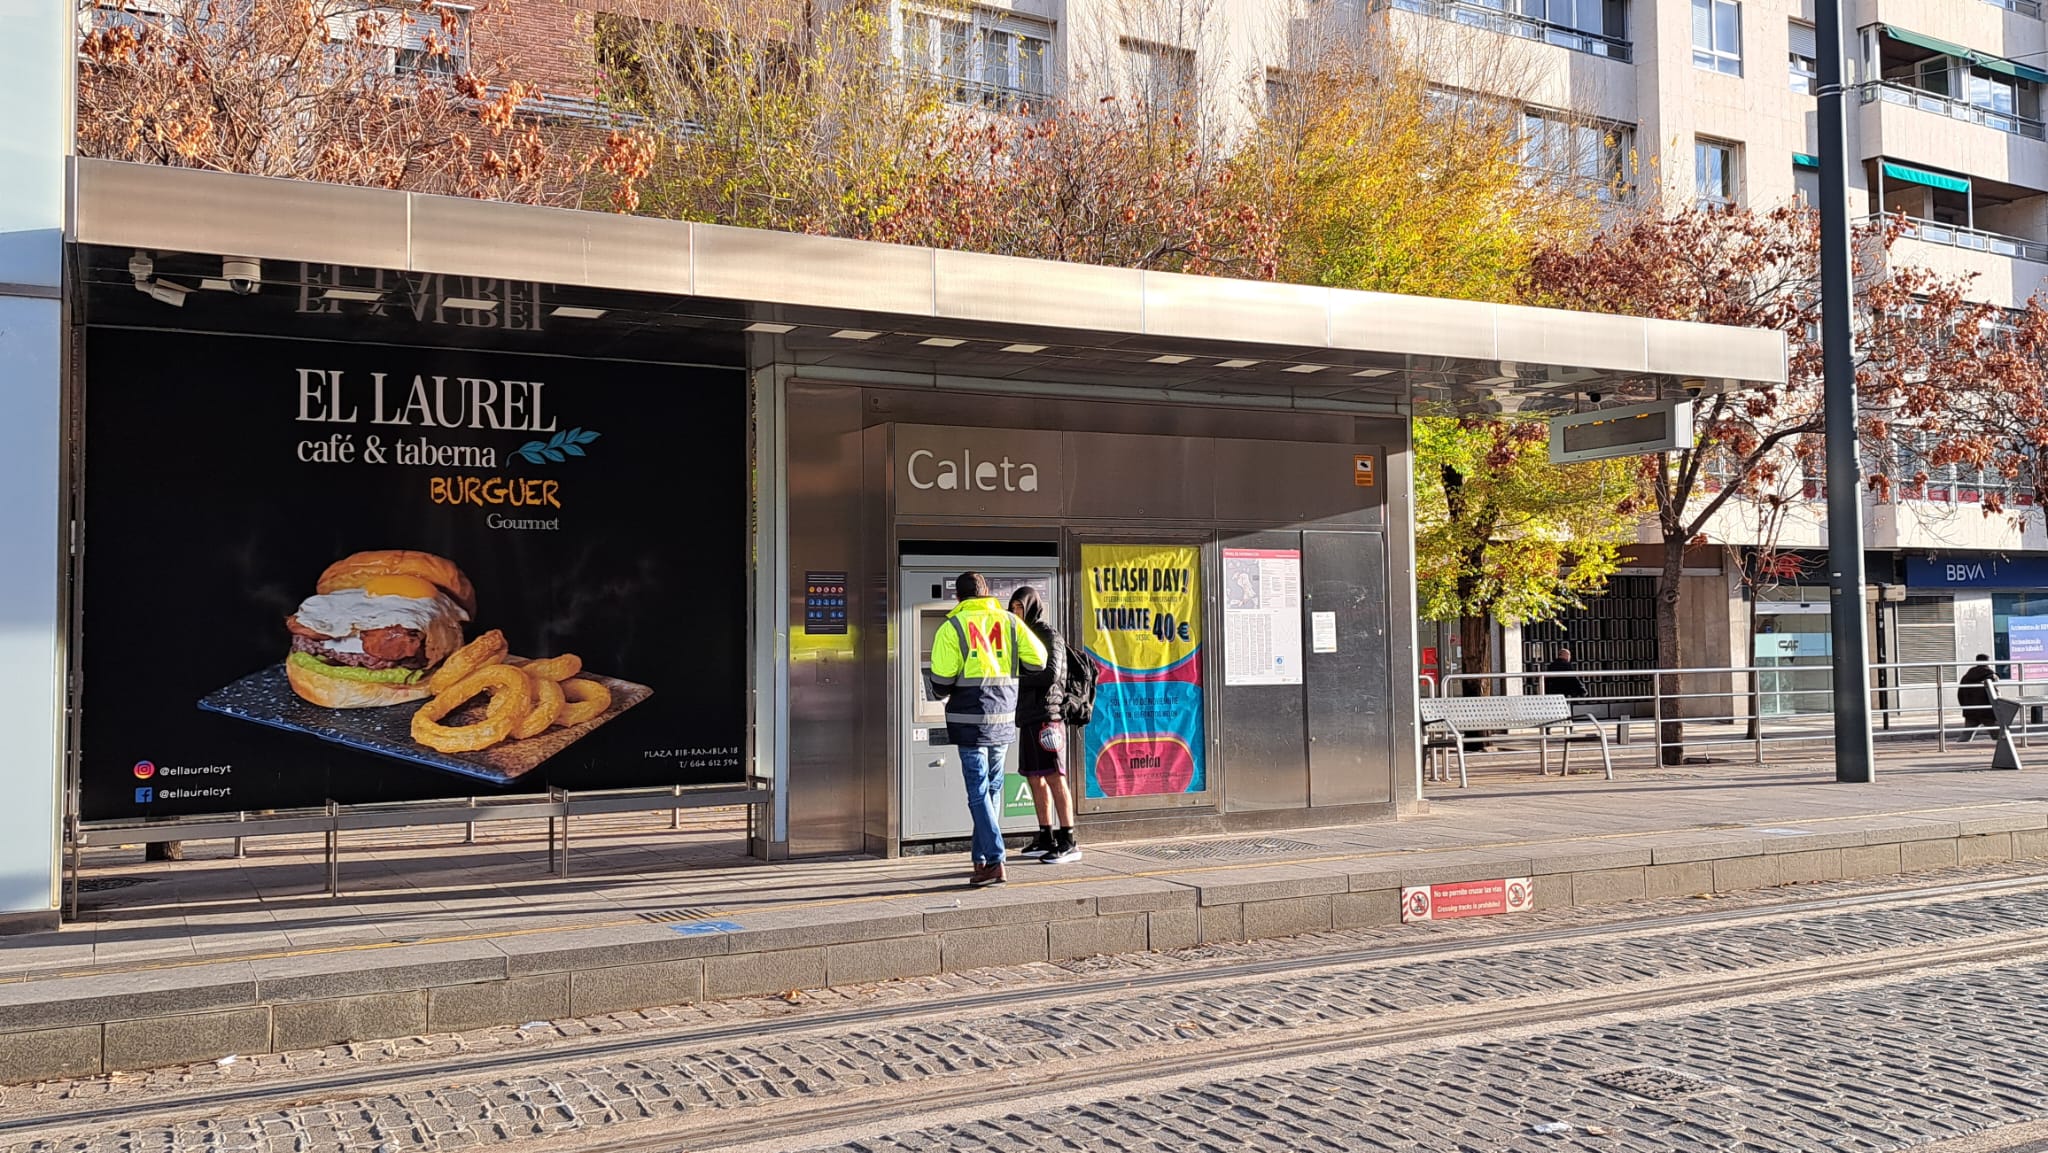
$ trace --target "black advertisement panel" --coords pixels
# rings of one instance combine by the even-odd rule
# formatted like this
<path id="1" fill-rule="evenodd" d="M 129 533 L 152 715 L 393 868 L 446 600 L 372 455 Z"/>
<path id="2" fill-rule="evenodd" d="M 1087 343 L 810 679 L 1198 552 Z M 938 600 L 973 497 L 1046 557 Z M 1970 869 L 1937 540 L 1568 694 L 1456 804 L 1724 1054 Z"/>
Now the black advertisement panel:
<path id="1" fill-rule="evenodd" d="M 741 780 L 745 724 L 747 459 L 744 374 L 734 370 L 323 341 L 90 328 L 86 351 L 80 726 L 82 813 L 88 820 L 275 809 L 324 804 Z"/>

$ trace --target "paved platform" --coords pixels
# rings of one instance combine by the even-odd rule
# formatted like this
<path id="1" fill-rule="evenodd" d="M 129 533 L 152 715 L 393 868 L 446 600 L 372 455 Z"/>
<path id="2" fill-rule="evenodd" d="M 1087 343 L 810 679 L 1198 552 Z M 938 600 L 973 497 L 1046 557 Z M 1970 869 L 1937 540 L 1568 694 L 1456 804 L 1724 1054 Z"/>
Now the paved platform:
<path id="1" fill-rule="evenodd" d="M 1403 885 L 1531 876 L 1537 907 L 1559 907 L 2048 856 L 2048 780 L 1986 769 L 1988 746 L 1953 753 L 1887 756 L 1874 786 L 1835 785 L 1828 764 L 1710 765 L 1619 772 L 1617 781 L 1491 771 L 1466 790 L 1431 788 L 1429 814 L 1408 821 L 1230 837 L 1088 845 L 1085 861 L 1056 868 L 1018 861 L 1005 888 L 968 890 L 961 855 L 767 863 L 742 858 L 737 814 L 696 813 L 672 830 L 667 816 L 592 819 L 576 827 L 572 878 L 547 875 L 544 829 L 485 828 L 474 845 L 439 830 L 363 834 L 344 843 L 341 900 L 330 900 L 318 842 L 252 842 L 247 858 L 228 857 L 226 845 L 192 846 L 184 863 L 143 863 L 141 848 L 96 850 L 87 857 L 84 920 L 59 932 L 0 940 L 0 1082 L 130 1069 L 265 1052 L 1054 959 L 1397 922 Z"/>

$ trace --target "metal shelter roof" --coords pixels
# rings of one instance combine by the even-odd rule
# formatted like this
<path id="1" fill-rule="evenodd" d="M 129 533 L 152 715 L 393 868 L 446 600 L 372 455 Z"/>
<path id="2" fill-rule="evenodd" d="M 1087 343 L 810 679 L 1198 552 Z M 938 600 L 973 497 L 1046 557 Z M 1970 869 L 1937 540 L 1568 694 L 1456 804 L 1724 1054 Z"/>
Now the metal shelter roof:
<path id="1" fill-rule="evenodd" d="M 1786 382 L 1784 336 L 1760 330 L 1064 263 L 80 158 L 74 161 L 69 239 L 98 255 L 83 262 L 85 278 L 119 288 L 127 249 L 164 255 L 163 272 L 199 289 L 226 254 L 264 260 L 264 285 L 293 285 L 301 298 L 336 286 L 329 269 L 374 270 L 364 283 L 395 305 L 433 274 L 545 284 L 552 326 L 581 325 L 575 347 L 595 354 L 660 346 L 662 334 L 774 332 L 779 355 L 800 364 L 1057 384 L 1332 405 L 1438 403 L 1481 409 L 1567 407 L 1592 393 L 1617 403 Z M 217 310 L 275 308 L 287 292 L 220 300 Z"/>

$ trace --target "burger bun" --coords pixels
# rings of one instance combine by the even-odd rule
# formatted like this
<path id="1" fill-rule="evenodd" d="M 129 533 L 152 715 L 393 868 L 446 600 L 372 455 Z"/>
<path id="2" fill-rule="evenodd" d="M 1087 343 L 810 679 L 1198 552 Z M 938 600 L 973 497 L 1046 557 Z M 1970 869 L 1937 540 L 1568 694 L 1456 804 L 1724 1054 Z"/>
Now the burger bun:
<path id="1" fill-rule="evenodd" d="M 359 681 L 325 675 L 287 661 L 284 666 L 290 685 L 297 695 L 315 705 L 336 709 L 382 707 L 424 700 L 433 696 L 423 681 L 411 684 L 397 684 Z"/>
<path id="2" fill-rule="evenodd" d="M 329 565 L 316 583 L 316 592 L 323 595 L 343 589 L 361 588 L 377 577 L 400 575 L 421 578 L 438 588 L 472 617 L 476 610 L 474 588 L 469 579 L 453 561 L 435 554 L 409 550 L 372 550 L 353 554 Z"/>

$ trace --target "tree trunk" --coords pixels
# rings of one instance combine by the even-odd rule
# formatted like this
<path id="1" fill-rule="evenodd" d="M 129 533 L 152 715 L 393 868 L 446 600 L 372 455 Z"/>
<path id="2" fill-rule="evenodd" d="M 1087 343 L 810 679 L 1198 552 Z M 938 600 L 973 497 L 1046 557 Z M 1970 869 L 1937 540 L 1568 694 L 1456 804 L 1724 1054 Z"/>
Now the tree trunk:
<path id="1" fill-rule="evenodd" d="M 1660 668 L 1683 667 L 1680 659 L 1678 613 L 1683 572 L 1684 542 L 1667 538 L 1664 543 L 1663 569 L 1655 601 L 1656 664 Z M 1681 691 L 1681 678 L 1674 676 L 1658 676 L 1658 688 L 1662 695 L 1659 730 L 1660 764 L 1679 765 L 1684 761 L 1682 721 L 1678 717 L 1682 702 L 1670 699 L 1669 695 Z"/>
<path id="2" fill-rule="evenodd" d="M 1491 628 L 1487 617 L 1460 617 L 1460 635 L 1461 643 L 1460 672 L 1468 674 L 1483 674 L 1490 671 L 1490 656 Z M 1477 677 L 1462 681 L 1460 695 L 1493 695 L 1493 685 L 1489 678 Z"/>

